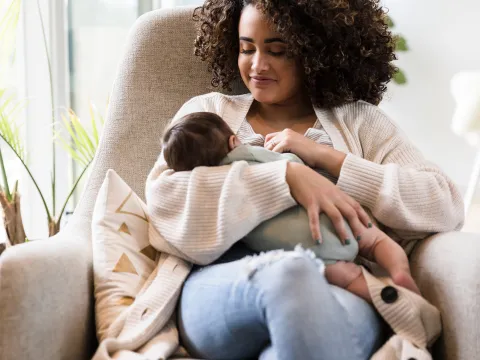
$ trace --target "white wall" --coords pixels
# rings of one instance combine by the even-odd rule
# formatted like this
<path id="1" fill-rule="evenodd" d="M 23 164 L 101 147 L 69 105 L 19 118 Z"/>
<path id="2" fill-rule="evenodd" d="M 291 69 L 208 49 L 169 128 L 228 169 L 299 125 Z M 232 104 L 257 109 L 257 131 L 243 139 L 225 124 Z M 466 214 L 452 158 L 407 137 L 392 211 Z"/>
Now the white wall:
<path id="1" fill-rule="evenodd" d="M 405 36 L 410 47 L 410 52 L 399 54 L 398 66 L 404 70 L 408 78 L 408 84 L 402 87 L 394 85 L 389 86 L 389 91 L 381 106 L 400 126 L 411 140 L 420 148 L 426 158 L 438 164 L 464 190 L 467 185 L 475 155 L 475 150 L 451 132 L 450 127 L 451 118 L 454 110 L 454 102 L 450 92 L 450 79 L 458 71 L 471 70 L 480 71 L 480 0 L 383 0 L 384 5 L 390 10 L 390 15 L 396 24 L 395 31 Z"/>

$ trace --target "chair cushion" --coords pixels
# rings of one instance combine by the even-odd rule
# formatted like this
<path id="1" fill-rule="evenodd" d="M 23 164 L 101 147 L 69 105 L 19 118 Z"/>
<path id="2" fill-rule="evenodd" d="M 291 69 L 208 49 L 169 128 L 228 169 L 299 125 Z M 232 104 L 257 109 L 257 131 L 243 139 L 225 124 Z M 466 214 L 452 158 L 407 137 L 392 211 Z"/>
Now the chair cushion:
<path id="1" fill-rule="evenodd" d="M 108 170 L 97 197 L 94 209 L 92 223 L 92 234 L 95 310 L 98 339 L 102 340 L 113 321 L 131 305 L 148 277 L 154 270 L 159 253 L 148 242 L 148 217 L 146 213 L 146 205 L 121 178 L 114 170 Z"/>

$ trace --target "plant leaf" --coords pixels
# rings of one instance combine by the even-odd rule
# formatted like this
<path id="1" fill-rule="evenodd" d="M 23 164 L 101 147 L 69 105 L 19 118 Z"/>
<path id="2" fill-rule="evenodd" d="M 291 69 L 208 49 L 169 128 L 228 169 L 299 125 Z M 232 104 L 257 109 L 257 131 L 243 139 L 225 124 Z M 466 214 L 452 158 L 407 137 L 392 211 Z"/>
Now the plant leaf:
<path id="1" fill-rule="evenodd" d="M 405 75 L 403 71 L 401 69 L 397 69 L 399 70 L 394 74 L 393 78 L 394 82 L 400 85 L 402 85 L 406 84 L 407 80 Z"/>
<path id="2" fill-rule="evenodd" d="M 396 47 L 396 51 L 408 51 L 409 49 L 407 42 L 405 38 L 399 35 L 398 35 L 395 40 Z"/>
<path id="3" fill-rule="evenodd" d="M 12 199 L 15 199 L 16 194 L 17 196 L 18 188 L 18 180 L 16 180 L 15 183 L 14 187 L 12 191 Z"/>
<path id="4" fill-rule="evenodd" d="M 64 148 L 75 161 L 82 164 L 86 162 L 87 156 L 82 148 L 76 148 L 75 145 L 76 138 L 77 136 L 74 131 L 70 121 L 67 120 L 64 115 L 61 115 L 63 123 L 63 127 L 66 129 L 70 136 L 70 140 L 65 139 L 60 132 L 56 131 L 55 134 L 55 141 L 58 142 L 61 147 Z"/>
<path id="5" fill-rule="evenodd" d="M 4 6 L 5 10 L 3 16 L 0 20 L 0 54 L 4 54 L 4 56 L 9 56 L 9 61 L 13 61 L 15 56 L 15 44 L 16 30 L 20 15 L 21 4 L 21 0 L 12 0 L 8 6 Z M 0 57 L 0 61 L 5 61 L 5 59 Z"/>
<path id="6" fill-rule="evenodd" d="M 20 125 L 16 123 L 17 119 L 17 113 L 21 107 L 18 102 L 14 104 L 11 97 L 4 99 L 5 92 L 3 90 L 0 94 L 1 95 L 0 100 L 0 135 L 7 144 L 11 147 L 15 154 L 23 161 L 25 161 L 25 154 L 20 132 Z"/>
<path id="7" fill-rule="evenodd" d="M 84 150 L 88 157 L 93 157 L 95 152 L 95 147 L 92 142 L 88 134 L 83 126 L 77 117 L 73 118 L 71 123 L 74 129 L 77 136 L 75 145 L 80 149 Z"/>
<path id="8" fill-rule="evenodd" d="M 63 128 L 67 131 L 71 138 L 68 140 L 60 133 L 56 131 L 55 141 L 57 141 L 61 147 L 65 149 L 73 160 L 80 164 L 84 168 L 88 167 L 95 155 L 99 141 L 99 128 L 97 124 L 96 111 L 95 105 L 91 104 L 90 109 L 90 121 L 92 128 L 91 132 L 87 131 L 74 111 L 70 109 L 68 111 L 68 119 L 63 115 L 61 116 Z"/>
<path id="9" fill-rule="evenodd" d="M 388 16 L 385 16 L 385 22 L 389 28 L 393 28 L 395 25 L 393 21 L 390 16 L 386 15 Z"/>
<path id="10" fill-rule="evenodd" d="M 84 157 L 83 157 L 69 144 L 67 140 L 60 136 L 56 136 L 55 141 L 69 154 L 71 158 L 83 166 L 86 164 L 86 161 Z"/>
<path id="11" fill-rule="evenodd" d="M 83 144 L 81 136 L 75 129 L 74 123 L 79 122 L 77 115 L 72 111 L 70 111 L 70 118 L 69 122 L 64 125 L 68 126 L 68 127 L 71 138 L 71 145 L 74 150 L 81 154 L 81 155 L 84 159 L 85 162 L 88 162 L 89 155 L 88 148 L 87 150 Z"/>

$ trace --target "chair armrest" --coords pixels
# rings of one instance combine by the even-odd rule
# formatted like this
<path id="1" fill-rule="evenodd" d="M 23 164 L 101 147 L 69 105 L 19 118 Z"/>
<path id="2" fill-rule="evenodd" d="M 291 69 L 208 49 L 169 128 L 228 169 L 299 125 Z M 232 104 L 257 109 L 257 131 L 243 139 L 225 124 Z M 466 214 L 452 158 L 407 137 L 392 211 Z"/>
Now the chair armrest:
<path id="1" fill-rule="evenodd" d="M 439 309 L 442 317 L 443 331 L 442 338 L 435 344 L 433 359 L 455 360 L 468 360 L 477 358 L 480 351 L 480 234 L 474 234 L 458 232 L 451 232 L 435 235 L 421 242 L 414 251 L 411 257 L 412 273 L 418 284 L 425 298 Z"/>
<path id="2" fill-rule="evenodd" d="M 96 346 L 93 312 L 92 255 L 87 231 L 91 229 L 87 223 L 88 228 L 67 227 L 56 236 L 45 240 L 38 240 L 8 248 L 0 257 L 0 359 L 20 359 L 24 360 L 37 359 L 90 359 Z"/>

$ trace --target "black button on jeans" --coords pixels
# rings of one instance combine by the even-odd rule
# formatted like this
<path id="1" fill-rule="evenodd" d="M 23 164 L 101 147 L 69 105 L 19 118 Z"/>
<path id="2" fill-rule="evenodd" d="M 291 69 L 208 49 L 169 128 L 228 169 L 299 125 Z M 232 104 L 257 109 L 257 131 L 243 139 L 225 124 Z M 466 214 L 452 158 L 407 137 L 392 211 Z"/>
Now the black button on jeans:
<path id="1" fill-rule="evenodd" d="M 398 298 L 398 294 L 397 290 L 393 287 L 391 286 L 387 286 L 381 290 L 381 297 L 384 302 L 388 304 L 394 303 Z"/>

